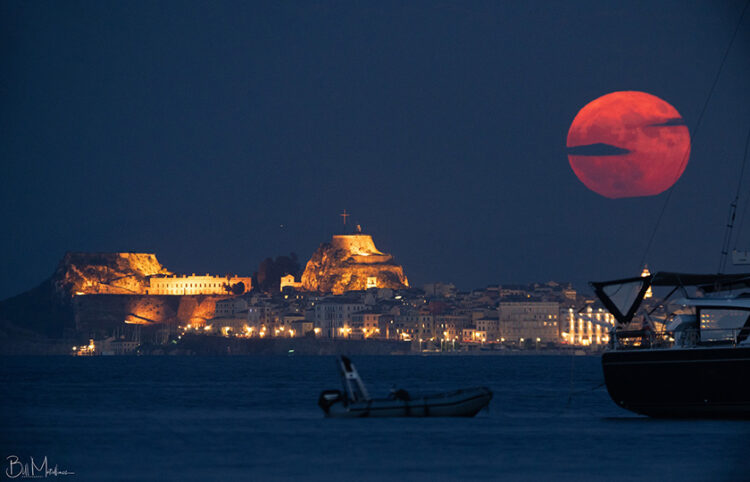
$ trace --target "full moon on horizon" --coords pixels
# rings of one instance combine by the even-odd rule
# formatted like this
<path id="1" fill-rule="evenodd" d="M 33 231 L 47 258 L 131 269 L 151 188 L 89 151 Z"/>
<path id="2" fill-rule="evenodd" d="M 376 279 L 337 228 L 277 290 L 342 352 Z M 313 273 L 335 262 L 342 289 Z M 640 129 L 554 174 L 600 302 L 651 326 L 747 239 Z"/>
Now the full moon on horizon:
<path id="1" fill-rule="evenodd" d="M 678 111 L 670 104 L 656 96 L 638 91 L 620 91 L 604 95 L 589 103 L 580 110 L 571 124 L 567 138 L 568 158 L 572 169 L 581 182 L 592 191 L 611 199 L 657 195 L 667 190 L 680 178 L 686 167 L 689 157 L 691 145 L 689 131 Z"/>

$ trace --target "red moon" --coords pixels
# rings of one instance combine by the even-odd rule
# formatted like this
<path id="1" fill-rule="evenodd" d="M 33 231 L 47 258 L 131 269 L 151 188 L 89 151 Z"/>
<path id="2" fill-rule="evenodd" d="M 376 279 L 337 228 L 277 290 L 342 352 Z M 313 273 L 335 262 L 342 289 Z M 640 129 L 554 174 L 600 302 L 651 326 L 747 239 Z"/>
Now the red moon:
<path id="1" fill-rule="evenodd" d="M 656 195 L 670 188 L 684 172 L 690 153 L 690 135 L 683 119 L 675 108 L 660 98 L 643 92 L 633 91 L 622 91 L 611 93 L 598 98 L 582 108 L 572 122 L 567 137 L 568 157 L 571 167 L 581 182 L 594 192 L 611 199 Z"/>

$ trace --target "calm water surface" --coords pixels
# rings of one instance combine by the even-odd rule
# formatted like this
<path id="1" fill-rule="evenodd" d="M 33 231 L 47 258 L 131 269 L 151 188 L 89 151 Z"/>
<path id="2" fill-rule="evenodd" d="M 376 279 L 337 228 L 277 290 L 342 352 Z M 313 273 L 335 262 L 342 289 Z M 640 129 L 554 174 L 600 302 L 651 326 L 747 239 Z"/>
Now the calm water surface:
<path id="1" fill-rule="evenodd" d="M 7 456 L 43 458 L 76 474 L 52 480 L 493 480 L 750 480 L 750 423 L 733 421 L 665 421 L 636 416 L 616 407 L 605 392 L 599 357 L 537 356 L 404 356 L 396 357 L 358 357 L 353 359 L 373 396 L 385 395 L 393 384 L 411 390 L 434 391 L 481 385 L 490 387 L 495 395 L 488 410 L 471 419 L 382 419 L 326 420 L 315 403 L 321 389 L 340 387 L 333 357 L 0 357 L 2 392 L 0 404 L 0 443 L 3 478 L 8 467 Z"/>

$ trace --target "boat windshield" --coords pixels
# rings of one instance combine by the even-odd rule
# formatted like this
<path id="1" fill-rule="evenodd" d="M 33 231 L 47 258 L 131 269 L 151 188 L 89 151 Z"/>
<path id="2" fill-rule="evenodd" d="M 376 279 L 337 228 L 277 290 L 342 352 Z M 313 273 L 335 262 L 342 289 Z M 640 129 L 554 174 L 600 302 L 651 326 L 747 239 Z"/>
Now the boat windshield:
<path id="1" fill-rule="evenodd" d="M 608 281 L 590 283 L 597 297 L 617 322 L 610 335 L 610 346 L 615 349 L 686 347 L 720 345 L 750 345 L 750 273 L 708 275 L 665 272 L 659 272 L 652 275 Z M 680 293 L 685 297 L 678 300 L 671 298 L 676 293 Z M 656 289 L 664 290 L 664 296 Z"/>
<path id="2" fill-rule="evenodd" d="M 640 293 L 644 284 L 644 280 L 640 279 L 619 284 L 613 284 L 602 288 L 603 291 L 620 312 L 624 314 L 629 312 L 633 306 L 638 300 L 639 293 Z"/>
<path id="3" fill-rule="evenodd" d="M 743 329 L 750 329 L 750 312 L 746 310 L 730 310 L 719 308 L 702 308 L 700 311 L 700 342 L 718 342 L 722 341 L 737 342 L 741 342 L 748 338 L 746 334 L 742 333 Z"/>
<path id="4" fill-rule="evenodd" d="M 617 350 L 640 348 L 687 348 L 699 346 L 729 345 L 731 346 L 750 345 L 750 309 L 744 308 L 735 309 L 723 306 L 703 306 L 687 307 L 683 305 L 679 310 L 673 311 L 660 321 L 653 319 L 648 323 L 643 316 L 638 316 L 627 326 L 614 331 L 612 347 Z"/>

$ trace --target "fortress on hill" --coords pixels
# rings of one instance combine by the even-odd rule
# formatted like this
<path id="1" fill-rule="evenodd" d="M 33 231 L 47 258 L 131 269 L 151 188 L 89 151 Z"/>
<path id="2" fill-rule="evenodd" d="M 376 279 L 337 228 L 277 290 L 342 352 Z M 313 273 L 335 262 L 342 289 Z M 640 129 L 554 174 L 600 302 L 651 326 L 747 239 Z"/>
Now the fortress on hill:
<path id="1" fill-rule="evenodd" d="M 230 275 L 178 275 L 165 268 L 153 253 L 119 252 L 68 252 L 59 263 L 54 273 L 35 288 L 0 303 L 0 329 L 22 333 L 33 332 L 56 338 L 78 334 L 101 339 L 123 333 L 126 326 L 137 325 L 128 329 L 131 335 L 142 328 L 152 330 L 152 334 L 167 333 L 181 324 L 202 327 L 216 316 L 217 302 L 231 303 L 233 298 L 253 290 L 253 278 Z M 395 262 L 393 256 L 378 250 L 371 235 L 364 233 L 358 225 L 354 233 L 333 235 L 329 242 L 322 243 L 307 263 L 299 282 L 290 274 L 282 277 L 281 286 L 319 294 L 339 294 L 376 288 L 402 289 L 410 286 L 402 267 Z"/>
<path id="2" fill-rule="evenodd" d="M 401 266 L 395 263 L 392 255 L 381 252 L 376 247 L 371 235 L 362 233 L 361 227 L 357 226 L 355 233 L 343 235 L 334 235 L 329 243 L 323 243 L 313 254 L 306 266 L 301 281 L 302 289 L 313 292 L 341 294 L 347 291 L 364 290 L 371 288 L 382 288 L 401 289 L 410 286 Z"/>
<path id="3" fill-rule="evenodd" d="M 232 275 L 220 276 L 205 274 L 177 275 L 166 269 L 152 253 L 94 253 L 68 252 L 60 263 L 53 279 L 57 293 L 73 297 L 84 295 L 199 296 L 237 296 L 251 291 L 253 286 L 252 278 Z M 306 266 L 300 282 L 295 282 L 292 276 L 282 277 L 282 287 L 291 286 L 304 291 L 338 295 L 346 292 L 378 288 L 402 289 L 410 286 L 401 266 L 396 264 L 392 255 L 378 250 L 371 235 L 363 233 L 358 225 L 354 233 L 333 235 L 329 243 L 323 243 L 312 255 Z"/>
<path id="4" fill-rule="evenodd" d="M 350 257 L 355 263 L 366 264 L 389 263 L 393 258 L 391 255 L 380 252 L 375 246 L 374 242 L 371 235 L 364 234 L 360 233 L 348 235 L 333 235 L 331 244 L 334 249 L 340 249 L 350 253 Z"/>
<path id="5" fill-rule="evenodd" d="M 224 276 L 208 275 L 175 275 L 158 262 L 155 254 L 122 252 L 112 253 L 94 253 L 68 252 L 58 266 L 55 277 L 56 288 L 58 292 L 74 296 L 100 294 L 139 295 L 221 295 L 242 294 L 252 289 L 252 277 Z"/>
<path id="6" fill-rule="evenodd" d="M 96 253 L 68 252 L 60 263 L 53 279 L 57 293 L 73 297 L 84 295 L 199 296 L 235 296 L 250 292 L 253 287 L 252 278 L 232 275 L 220 276 L 205 274 L 177 275 L 166 269 L 152 253 Z M 402 267 L 395 262 L 392 255 L 378 250 L 371 235 L 364 233 L 358 224 L 353 233 L 333 235 L 330 242 L 321 244 L 307 263 L 299 283 L 290 274 L 282 278 L 281 287 L 290 286 L 303 291 L 339 295 L 349 291 L 356 291 L 377 288 L 401 289 L 410 286 Z"/>

